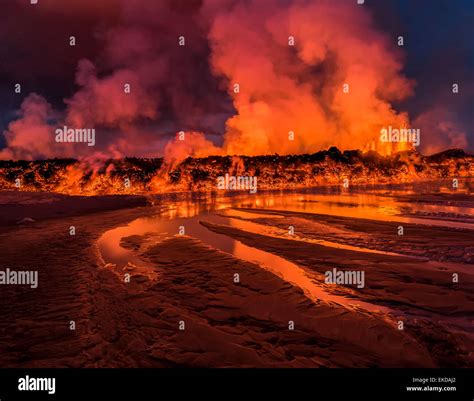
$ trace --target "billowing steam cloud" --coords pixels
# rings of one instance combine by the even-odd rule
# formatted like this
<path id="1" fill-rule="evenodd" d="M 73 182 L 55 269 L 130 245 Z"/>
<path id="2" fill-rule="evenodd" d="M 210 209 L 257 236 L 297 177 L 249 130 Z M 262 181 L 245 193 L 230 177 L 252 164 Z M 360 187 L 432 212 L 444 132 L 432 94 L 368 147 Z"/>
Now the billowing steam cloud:
<path id="1" fill-rule="evenodd" d="M 429 140 L 424 141 L 422 149 L 427 154 L 432 154 L 447 148 L 456 148 L 467 149 L 469 145 L 467 139 L 467 133 L 464 128 L 457 121 L 454 115 L 450 112 L 440 107 L 427 111 L 421 114 L 413 123 L 413 125 L 420 128 L 421 132 L 425 132 L 430 133 Z"/>
<path id="2" fill-rule="evenodd" d="M 405 127 L 410 123 L 406 113 L 396 113 L 391 104 L 412 94 L 414 84 L 402 75 L 402 59 L 393 42 L 374 29 L 368 11 L 354 1 L 310 0 L 204 0 L 174 1 L 124 0 L 112 4 L 121 5 L 113 22 L 96 30 L 102 48 L 96 60 L 78 59 L 76 74 L 77 93 L 64 100 L 65 108 L 56 111 L 39 95 L 30 95 L 23 103 L 19 119 L 11 122 L 5 135 L 8 147 L 0 153 L 1 158 L 90 157 L 94 152 L 101 155 L 154 156 L 164 155 L 169 159 L 181 159 L 188 155 L 296 153 L 313 152 L 331 146 L 347 149 L 375 149 L 386 152 L 377 139 L 383 126 Z M 80 145 L 66 146 L 53 143 L 55 127 L 65 125 L 82 128 L 97 128 L 97 144 L 95 149 Z M 209 135 L 219 133 L 218 120 L 227 115 L 224 137 L 213 143 Z M 176 131 L 187 131 L 184 142 L 174 138 Z M 89 0 L 80 3 L 86 8 Z M 183 37 L 185 46 L 178 45 Z"/>
<path id="3" fill-rule="evenodd" d="M 48 120 L 54 117 L 54 113 L 50 104 L 42 97 L 33 93 L 26 98 L 22 104 L 19 114 L 19 119 L 10 123 L 8 132 L 4 133 L 9 146 L 0 152 L 0 158 L 5 159 L 19 159 L 34 160 L 50 153 L 55 145 L 51 132 L 51 128 L 48 124 Z M 59 146 L 56 146 L 56 151 L 60 152 Z"/>
<path id="4" fill-rule="evenodd" d="M 376 147 L 380 129 L 384 126 L 391 125 L 399 127 L 408 125 L 407 115 L 396 113 L 391 106 L 391 101 L 403 99 L 411 93 L 411 83 L 400 74 L 402 64 L 391 43 L 374 30 L 364 10 L 353 2 L 313 1 L 276 2 L 265 1 L 239 2 L 232 8 L 221 13 L 214 19 L 210 33 L 212 48 L 212 64 L 215 70 L 228 78 L 232 97 L 238 114 L 229 120 L 225 146 L 229 153 L 295 153 L 310 152 L 335 145 L 341 148 L 367 148 L 372 142 Z M 294 141 L 289 140 L 289 132 L 294 133 Z M 232 90 L 237 83 L 239 92 Z"/>

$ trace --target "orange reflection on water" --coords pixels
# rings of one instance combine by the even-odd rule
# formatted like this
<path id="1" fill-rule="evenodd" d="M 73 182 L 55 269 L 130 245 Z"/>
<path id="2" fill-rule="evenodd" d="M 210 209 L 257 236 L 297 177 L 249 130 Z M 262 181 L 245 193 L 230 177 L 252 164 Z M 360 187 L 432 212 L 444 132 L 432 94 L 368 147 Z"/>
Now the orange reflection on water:
<path id="1" fill-rule="evenodd" d="M 247 193 L 232 197 L 218 197 L 211 195 L 195 197 L 188 195 L 180 199 L 161 200 L 159 205 L 162 211 L 155 216 L 137 219 L 126 226 L 113 229 L 104 233 L 98 243 L 100 251 L 105 262 L 123 266 L 130 262 L 136 265 L 146 265 L 137 252 L 120 246 L 121 239 L 134 235 L 141 236 L 151 233 L 146 240 L 151 244 L 161 241 L 165 238 L 179 235 L 181 226 L 185 230 L 184 234 L 195 238 L 212 247 L 242 260 L 253 263 L 275 274 L 303 290 L 307 297 L 315 301 L 335 302 L 346 307 L 351 307 L 355 304 L 366 310 L 387 312 L 388 309 L 328 293 L 320 277 L 281 257 L 244 244 L 226 235 L 216 233 L 203 226 L 200 221 L 236 228 L 242 231 L 270 236 L 283 237 L 282 229 L 255 223 L 247 220 L 264 217 L 279 218 L 278 213 L 274 216 L 270 211 L 290 211 L 324 215 L 371 219 L 381 221 L 392 221 L 446 226 L 474 228 L 474 224 L 452 221 L 406 217 L 401 215 L 405 209 L 434 212 L 467 213 L 472 212 L 473 208 L 416 203 L 399 202 L 396 197 L 382 196 L 375 194 L 344 193 L 338 194 L 314 194 L 284 193 L 251 195 Z M 348 249 L 360 252 L 382 252 L 319 240 L 295 238 L 294 241 L 307 241 L 330 247 Z M 230 208 L 248 208 L 248 211 L 235 210 Z M 259 209 L 259 214 L 251 213 L 251 209 Z M 315 226 L 316 233 L 319 228 Z"/>

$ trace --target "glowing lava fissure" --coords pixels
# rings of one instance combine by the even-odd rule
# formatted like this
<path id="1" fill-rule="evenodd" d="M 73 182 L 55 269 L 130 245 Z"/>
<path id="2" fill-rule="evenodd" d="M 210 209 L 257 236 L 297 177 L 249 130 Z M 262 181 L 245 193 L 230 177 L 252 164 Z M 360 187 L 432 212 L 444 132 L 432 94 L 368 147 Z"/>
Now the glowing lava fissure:
<path id="1" fill-rule="evenodd" d="M 187 158 L 179 163 L 169 164 L 162 158 L 136 158 L 114 159 L 91 163 L 87 163 L 73 159 L 55 159 L 35 161 L 0 161 L 0 190 L 38 191 L 51 192 L 74 195 L 137 194 L 191 191 L 218 191 L 218 178 L 227 175 L 241 177 L 258 177 L 258 190 L 311 188 L 316 186 L 349 183 L 353 185 L 393 183 L 405 183 L 438 179 L 474 177 L 474 157 L 459 149 L 449 150 L 430 156 L 425 156 L 413 151 L 399 152 L 389 156 L 382 156 L 372 151 L 364 153 L 357 150 L 340 152 L 337 148 L 333 147 L 327 150 L 311 154 L 281 156 L 277 155 L 257 156 L 211 156 L 204 158 Z"/>

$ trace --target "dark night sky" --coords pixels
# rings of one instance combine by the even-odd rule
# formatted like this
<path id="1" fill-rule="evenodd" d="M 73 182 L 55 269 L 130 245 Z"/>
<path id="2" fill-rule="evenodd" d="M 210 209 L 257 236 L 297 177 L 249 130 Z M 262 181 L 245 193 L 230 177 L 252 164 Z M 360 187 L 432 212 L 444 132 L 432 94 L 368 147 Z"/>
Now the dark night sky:
<path id="1" fill-rule="evenodd" d="M 406 62 L 404 70 L 407 76 L 414 78 L 417 83 L 415 95 L 399 106 L 409 111 L 412 119 L 432 107 L 434 103 L 441 103 L 449 110 L 453 112 L 470 136 L 470 149 L 474 150 L 474 0 L 368 0 L 367 3 L 374 11 L 379 28 L 387 32 L 394 37 L 398 37 L 401 32 L 405 39 Z M 461 87 L 458 96 L 450 96 L 451 83 L 459 83 Z"/>

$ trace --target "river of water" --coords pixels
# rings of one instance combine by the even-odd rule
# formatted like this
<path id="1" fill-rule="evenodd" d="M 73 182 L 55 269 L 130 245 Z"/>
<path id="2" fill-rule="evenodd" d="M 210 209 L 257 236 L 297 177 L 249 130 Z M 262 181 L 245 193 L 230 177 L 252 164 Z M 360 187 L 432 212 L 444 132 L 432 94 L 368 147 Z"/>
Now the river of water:
<path id="1" fill-rule="evenodd" d="M 375 313 L 391 313 L 389 308 L 328 293 L 314 275 L 299 266 L 279 256 L 247 245 L 226 235 L 216 233 L 201 225 L 200 221 L 232 227 L 248 232 L 289 239 L 313 242 L 329 247 L 354 250 L 362 252 L 389 253 L 327 241 L 323 238 L 314 240 L 297 237 L 289 238 L 285 231 L 274 227 L 255 223 L 252 219 L 265 217 L 278 218 L 278 214 L 262 215 L 261 208 L 274 212 L 280 210 L 350 217 L 431 225 L 474 229 L 474 225 L 468 222 L 406 217 L 401 214 L 408 209 L 413 212 L 426 211 L 437 213 L 472 214 L 473 208 L 416 203 L 412 204 L 390 197 L 373 194 L 345 193 L 331 194 L 271 193 L 251 195 L 246 194 L 230 197 L 204 197 L 174 201 L 166 201 L 160 205 L 164 211 L 149 217 L 136 219 L 126 226 L 115 228 L 104 233 L 98 241 L 99 249 L 105 262 L 121 267 L 131 263 L 137 266 L 153 268 L 135 252 L 120 245 L 121 239 L 134 235 L 151 234 L 152 241 L 149 245 L 168 237 L 183 234 L 197 239 L 212 247 L 242 260 L 253 263 L 277 275 L 286 281 L 301 288 L 309 299 L 315 301 L 333 302 L 351 308 L 355 307 Z M 252 208 L 259 209 L 259 213 L 252 213 Z M 246 207 L 246 211 L 235 210 Z"/>

